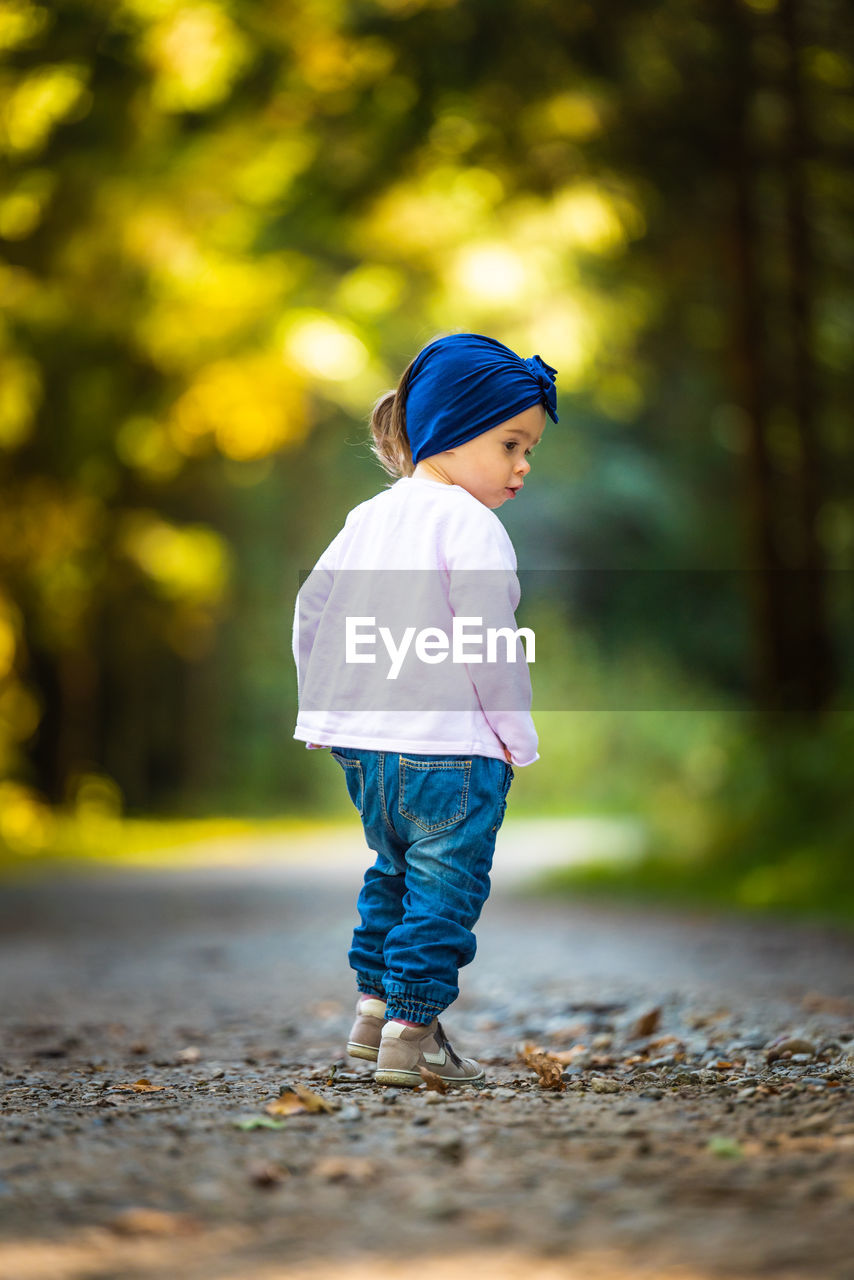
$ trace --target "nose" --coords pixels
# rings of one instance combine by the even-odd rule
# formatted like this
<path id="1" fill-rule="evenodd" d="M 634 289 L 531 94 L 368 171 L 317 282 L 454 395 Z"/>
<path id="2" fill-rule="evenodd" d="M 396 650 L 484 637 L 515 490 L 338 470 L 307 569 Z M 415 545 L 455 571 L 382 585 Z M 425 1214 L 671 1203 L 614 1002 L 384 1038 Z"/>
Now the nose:
<path id="1" fill-rule="evenodd" d="M 527 458 L 523 455 L 519 460 L 514 470 L 524 477 L 530 471 L 531 466 Z"/>

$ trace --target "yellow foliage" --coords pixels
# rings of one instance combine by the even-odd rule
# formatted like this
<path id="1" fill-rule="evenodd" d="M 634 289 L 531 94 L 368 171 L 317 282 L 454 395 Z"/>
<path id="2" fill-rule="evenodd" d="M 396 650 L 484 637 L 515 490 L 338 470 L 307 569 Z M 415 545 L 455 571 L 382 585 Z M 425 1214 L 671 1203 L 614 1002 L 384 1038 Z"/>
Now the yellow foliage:
<path id="1" fill-rule="evenodd" d="M 598 134 L 602 128 L 602 105 L 588 94 L 566 91 L 553 96 L 546 100 L 536 103 L 528 109 L 525 120 L 526 132 L 532 141 L 548 136 L 556 136 L 582 140 Z"/>
<path id="2" fill-rule="evenodd" d="M 222 5 L 211 3 L 184 4 L 170 6 L 160 21 L 154 22 L 144 33 L 140 42 L 142 52 L 156 72 L 152 93 L 154 106 L 165 112 L 204 111 L 227 97 L 236 78 L 252 58 L 253 51 L 248 41 L 234 25 Z"/>
<path id="3" fill-rule="evenodd" d="M 91 70 L 83 64 L 59 63 L 37 68 L 22 77 L 16 84 L 8 87 L 4 103 L 0 109 L 0 150 L 5 150 L 8 154 L 36 152 L 44 146 L 54 127 L 64 119 L 78 119 L 85 115 L 91 107 L 93 96 L 86 83 Z"/>
<path id="4" fill-rule="evenodd" d="M 504 195 L 504 188 L 498 176 L 486 170 L 474 167 L 460 168 L 443 165 L 430 169 L 413 180 L 397 184 L 381 194 L 361 225 L 354 230 L 356 247 L 368 255 L 386 256 L 390 251 L 400 258 L 427 256 L 431 260 L 442 252 L 482 233 L 485 218 L 491 216 Z"/>
<path id="5" fill-rule="evenodd" d="M 42 851 L 49 843 L 53 830 L 53 816 L 48 806 L 28 787 L 8 779 L 0 782 L 0 844 L 5 845 L 15 853 L 24 854 L 34 854 Z"/>
<path id="6" fill-rule="evenodd" d="M 282 197 L 294 180 L 313 160 L 317 152 L 318 140 L 307 133 L 283 135 L 279 134 L 254 147 L 233 172 L 233 185 L 235 193 L 241 198 L 254 205 L 264 205 Z"/>
<path id="7" fill-rule="evenodd" d="M 379 263 L 365 263 L 344 276 L 339 284 L 336 295 L 337 302 L 345 311 L 362 316 L 378 316 L 390 311 L 398 304 L 405 288 L 405 276 L 399 271 Z"/>
<path id="8" fill-rule="evenodd" d="M 84 821 L 108 820 L 118 818 L 122 813 L 124 802 L 120 786 L 110 777 L 102 773 L 84 772 L 72 775 L 67 784 L 67 795 L 77 817 Z"/>
<path id="9" fill-rule="evenodd" d="M 290 314 L 287 321 L 284 345 L 288 358 L 308 375 L 318 380 L 335 382 L 351 380 L 363 372 L 369 361 L 368 349 L 358 336 L 339 320 L 324 313 L 307 311 Z"/>
<path id="10" fill-rule="evenodd" d="M 14 449 L 28 439 L 32 431 L 36 412 L 42 400 L 43 390 L 39 364 L 32 358 L 24 354 L 5 352 L 0 354 L 0 449 Z"/>
<path id="11" fill-rule="evenodd" d="M 20 616 L 17 609 L 10 602 L 0 596 L 0 680 L 4 679 L 12 669 L 14 662 L 18 644 L 18 634 L 20 623 Z"/>
<path id="12" fill-rule="evenodd" d="M 0 202 L 0 237 L 9 240 L 25 239 L 39 224 L 46 206 L 56 186 L 57 176 L 44 168 L 30 170 L 22 175 L 18 182 Z"/>
<path id="13" fill-rule="evenodd" d="M 325 30 L 310 22 L 293 31 L 294 49 L 302 81 L 311 89 L 323 94 L 332 94 L 359 84 L 377 82 L 393 65 L 395 55 L 392 47 L 378 38 L 349 39 L 329 30 Z"/>
<path id="14" fill-rule="evenodd" d="M 152 511 L 139 510 L 125 514 L 119 542 L 126 556 L 137 565 L 160 595 L 167 599 L 209 606 L 218 603 L 224 595 L 231 573 L 231 556 L 226 541 L 212 529 L 198 525 L 178 527 L 169 524 Z"/>
<path id="15" fill-rule="evenodd" d="M 51 16 L 45 7 L 31 3 L 26 0 L 1 0 L 0 5 L 0 50 L 9 50 L 20 47 L 44 30 L 50 21 Z"/>
<path id="16" fill-rule="evenodd" d="M 481 241 L 465 247 L 456 257 L 450 272 L 452 287 L 473 302 L 502 309 L 509 304 L 534 304 L 542 294 L 544 283 L 534 264 L 516 248 L 504 243 L 492 241 Z"/>
<path id="17" fill-rule="evenodd" d="M 259 325 L 282 309 L 301 263 L 293 255 L 281 254 L 259 258 L 216 248 L 215 239 L 239 244 L 252 234 L 254 213 L 219 198 L 205 202 L 199 194 L 195 197 L 205 212 L 194 219 L 191 203 L 182 212 L 156 201 L 144 202 L 133 209 L 127 207 L 131 191 L 114 191 L 106 215 L 121 226 L 122 249 L 148 276 L 151 299 L 145 309 L 130 319 L 137 344 L 164 371 L 182 372 L 231 348 L 243 333 L 255 333 Z"/>
<path id="18" fill-rule="evenodd" d="M 42 713 L 42 707 L 37 697 L 18 680 L 5 680 L 0 688 L 0 744 L 26 742 L 37 729 Z"/>
<path id="19" fill-rule="evenodd" d="M 164 423 L 139 415 L 134 415 L 123 422 L 117 430 L 115 444 L 117 454 L 123 462 L 143 473 L 158 478 L 167 479 L 176 474 L 183 464 L 184 457 L 173 443 Z"/>
<path id="20" fill-rule="evenodd" d="M 169 421 L 169 431 L 175 447 L 188 455 L 198 452 L 206 437 L 210 437 L 221 452 L 234 460 L 247 460 L 265 456 L 302 439 L 308 428 L 307 410 L 301 378 L 273 355 L 262 355 L 218 361 L 205 367 L 173 406 Z"/>

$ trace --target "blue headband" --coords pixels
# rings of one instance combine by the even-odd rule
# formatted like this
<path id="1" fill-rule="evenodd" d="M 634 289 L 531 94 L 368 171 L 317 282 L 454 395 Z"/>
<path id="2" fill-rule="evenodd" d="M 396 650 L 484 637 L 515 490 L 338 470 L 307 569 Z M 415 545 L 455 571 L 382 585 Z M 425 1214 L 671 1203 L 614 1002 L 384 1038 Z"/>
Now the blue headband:
<path id="1" fill-rule="evenodd" d="M 491 429 L 538 403 L 543 403 L 551 419 L 557 424 L 555 379 L 557 371 L 537 355 L 523 359 L 501 343 L 483 335 L 463 333 L 437 339 L 421 352 L 412 366 L 406 397 L 406 429 L 414 463 L 462 444 Z"/>

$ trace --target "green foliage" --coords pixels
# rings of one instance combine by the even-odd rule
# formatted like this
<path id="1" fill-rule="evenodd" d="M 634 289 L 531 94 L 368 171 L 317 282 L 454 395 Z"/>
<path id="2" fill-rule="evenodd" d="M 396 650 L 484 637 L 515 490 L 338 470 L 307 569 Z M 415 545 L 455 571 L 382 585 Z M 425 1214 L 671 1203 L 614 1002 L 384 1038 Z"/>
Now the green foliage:
<path id="1" fill-rule="evenodd" d="M 854 715 L 840 710 L 819 731 L 790 719 L 777 725 L 774 735 L 758 731 L 755 723 L 739 714 L 692 721 L 690 734 L 682 734 L 682 750 L 667 759 L 656 748 L 662 740 L 656 733 L 651 755 L 639 753 L 623 768 L 638 785 L 629 810 L 645 816 L 649 845 L 644 856 L 630 866 L 595 865 L 558 871 L 546 879 L 552 889 L 569 892 L 601 892 L 654 899 L 713 903 L 740 909 L 809 916 L 851 924 L 854 920 L 854 815 L 850 801 L 850 762 L 854 736 Z"/>

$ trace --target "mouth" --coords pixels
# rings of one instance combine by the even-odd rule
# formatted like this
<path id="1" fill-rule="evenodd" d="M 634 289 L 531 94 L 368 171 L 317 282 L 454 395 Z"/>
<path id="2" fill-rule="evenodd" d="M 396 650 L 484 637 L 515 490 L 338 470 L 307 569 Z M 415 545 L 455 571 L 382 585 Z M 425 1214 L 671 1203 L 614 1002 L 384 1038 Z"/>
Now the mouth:
<path id="1" fill-rule="evenodd" d="M 515 498 L 518 492 L 524 487 L 521 483 L 520 485 L 516 486 L 506 486 L 505 491 L 511 498 Z"/>

